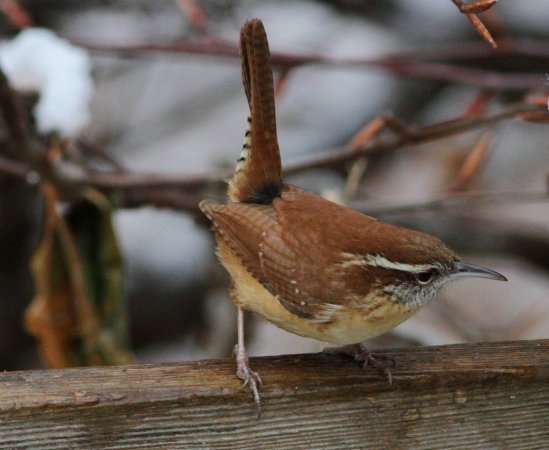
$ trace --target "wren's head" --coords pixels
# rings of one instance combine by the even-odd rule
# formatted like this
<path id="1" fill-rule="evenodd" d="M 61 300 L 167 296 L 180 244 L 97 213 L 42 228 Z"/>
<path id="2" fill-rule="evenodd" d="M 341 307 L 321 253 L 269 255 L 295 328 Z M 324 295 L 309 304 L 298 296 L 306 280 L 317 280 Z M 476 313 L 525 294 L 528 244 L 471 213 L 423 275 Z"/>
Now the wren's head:
<path id="1" fill-rule="evenodd" d="M 507 281 L 504 276 L 492 270 L 469 263 L 462 262 L 451 249 L 438 239 L 432 236 L 411 230 L 399 229 L 405 232 L 395 234 L 393 244 L 386 251 L 370 253 L 361 256 L 361 265 L 381 281 L 378 285 L 383 291 L 395 301 L 413 309 L 423 305 L 433 298 L 447 282 L 466 277 L 476 277 Z"/>

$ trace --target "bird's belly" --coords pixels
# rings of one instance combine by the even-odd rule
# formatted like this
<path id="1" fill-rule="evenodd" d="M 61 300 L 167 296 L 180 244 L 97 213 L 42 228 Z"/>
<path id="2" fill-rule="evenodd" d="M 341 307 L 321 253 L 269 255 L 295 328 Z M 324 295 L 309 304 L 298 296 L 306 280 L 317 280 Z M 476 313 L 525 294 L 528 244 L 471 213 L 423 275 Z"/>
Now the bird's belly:
<path id="1" fill-rule="evenodd" d="M 367 307 L 363 307 L 359 301 L 349 302 L 352 306 L 339 308 L 328 321 L 322 322 L 307 319 L 290 312 L 258 281 L 244 268 L 241 262 L 228 247 L 220 243 L 218 253 L 221 261 L 229 272 L 234 282 L 233 302 L 240 308 L 257 313 L 284 330 L 303 336 L 340 345 L 357 343 L 380 335 L 390 330 L 413 315 L 418 309 L 410 309 L 387 298 L 379 297 L 369 302 Z"/>
<path id="2" fill-rule="evenodd" d="M 377 300 L 380 304 L 373 313 L 370 308 L 364 308 L 360 307 L 352 308 L 344 308 L 337 313 L 329 323 L 323 324 L 324 328 L 323 332 L 326 336 L 323 340 L 340 345 L 358 343 L 379 336 L 389 331 L 413 315 L 417 311 L 404 308 L 388 298 Z"/>

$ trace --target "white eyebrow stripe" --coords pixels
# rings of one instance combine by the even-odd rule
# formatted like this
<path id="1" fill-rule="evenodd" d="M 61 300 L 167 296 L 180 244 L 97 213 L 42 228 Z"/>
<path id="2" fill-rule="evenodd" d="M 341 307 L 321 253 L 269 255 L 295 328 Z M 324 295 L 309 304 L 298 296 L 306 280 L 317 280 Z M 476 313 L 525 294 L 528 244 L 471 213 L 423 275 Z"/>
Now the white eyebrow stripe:
<path id="1" fill-rule="evenodd" d="M 417 265 L 395 262 L 391 261 L 379 254 L 371 255 L 373 254 L 361 255 L 354 254 L 343 252 L 342 255 L 347 261 L 342 264 L 347 267 L 354 265 L 364 266 L 379 267 L 387 269 L 397 270 L 412 273 L 418 273 L 431 270 L 435 267 L 430 264 L 415 264 Z"/>

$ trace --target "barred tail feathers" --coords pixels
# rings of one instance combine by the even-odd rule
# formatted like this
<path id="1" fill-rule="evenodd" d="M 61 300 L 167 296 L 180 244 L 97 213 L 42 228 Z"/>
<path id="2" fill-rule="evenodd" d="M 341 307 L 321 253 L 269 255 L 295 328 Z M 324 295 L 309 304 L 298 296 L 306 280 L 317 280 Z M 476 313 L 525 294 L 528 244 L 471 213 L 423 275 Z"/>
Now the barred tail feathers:
<path id="1" fill-rule="evenodd" d="M 282 187 L 281 164 L 277 137 L 273 81 L 267 37 L 263 25 L 259 19 L 254 19 L 245 23 L 241 31 L 240 50 L 241 54 L 243 85 L 250 109 L 250 114 L 242 151 L 239 157 L 234 175 L 229 184 L 228 193 L 230 200 L 234 202 L 261 203 L 269 203 L 280 194 Z"/>

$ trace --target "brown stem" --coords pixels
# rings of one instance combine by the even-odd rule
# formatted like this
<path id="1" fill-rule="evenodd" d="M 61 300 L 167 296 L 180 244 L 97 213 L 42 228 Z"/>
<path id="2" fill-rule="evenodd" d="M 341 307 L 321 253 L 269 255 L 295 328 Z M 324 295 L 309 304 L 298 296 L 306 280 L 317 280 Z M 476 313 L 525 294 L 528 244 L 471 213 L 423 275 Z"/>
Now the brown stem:
<path id="1" fill-rule="evenodd" d="M 440 198 L 414 203 L 409 203 L 401 205 L 378 207 L 373 207 L 371 201 L 352 202 L 353 208 L 375 216 L 380 215 L 398 215 L 422 213 L 455 208 L 461 208 L 475 204 L 484 203 L 544 203 L 549 201 L 549 192 L 517 191 L 466 191 L 468 192 L 453 193 Z"/>
<path id="2" fill-rule="evenodd" d="M 518 103 L 506 107 L 502 111 L 489 115 L 470 117 L 464 117 L 410 130 L 405 135 L 381 136 L 368 141 L 365 145 L 350 149 L 335 149 L 318 156 L 313 157 L 301 162 L 286 164 L 284 173 L 288 175 L 323 167 L 340 167 L 344 164 L 364 156 L 368 156 L 378 152 L 385 152 L 447 137 L 460 133 L 496 123 L 523 113 L 545 111 L 544 106 L 540 104 Z M 232 174 L 232 170 L 193 175 L 185 175 L 177 176 L 153 173 L 105 173 L 89 171 L 79 174 L 68 174 L 63 172 L 60 166 L 54 166 L 55 176 L 58 180 L 74 187 L 92 186 L 107 191 L 114 191 L 144 189 L 155 189 L 188 190 L 195 192 L 208 187 L 221 187 Z M 7 160 L 0 158 L 0 169 L 12 164 Z M 16 169 L 12 174 L 23 174 L 23 165 L 18 165 Z M 33 169 L 27 164 L 27 172 Z"/>
<path id="3" fill-rule="evenodd" d="M 497 52 L 474 43 L 447 45 L 429 49 L 403 51 L 376 58 L 337 58 L 321 55 L 292 54 L 271 52 L 271 62 L 274 67 L 287 71 L 301 65 L 358 66 L 369 66 L 398 74 L 417 78 L 466 84 L 495 89 L 519 90 L 542 87 L 542 81 L 538 75 L 511 73 L 477 69 L 456 64 L 460 59 L 483 58 L 492 58 L 504 54 L 510 54 L 521 57 L 548 58 L 549 52 L 546 43 L 521 40 L 507 40 L 500 43 L 500 47 Z M 202 42 L 181 42 L 169 44 L 139 44 L 120 46 L 95 44 L 73 41 L 77 45 L 100 54 L 113 54 L 119 57 L 138 57 L 148 53 L 166 52 L 176 54 L 190 54 L 213 57 L 239 58 L 238 48 L 232 44 L 209 40 Z M 453 64 L 427 61 L 435 58 L 453 62 Z"/>
<path id="4" fill-rule="evenodd" d="M 497 113 L 490 115 L 471 117 L 464 117 L 428 126 L 422 127 L 409 131 L 406 137 L 399 136 L 381 137 L 373 140 L 365 146 L 348 151 L 335 150 L 312 158 L 306 161 L 286 165 L 285 174 L 292 174 L 321 167 L 335 167 L 361 156 L 365 156 L 382 151 L 389 151 L 407 146 L 426 142 L 455 135 L 470 130 L 493 124 L 505 119 L 527 112 L 540 112 L 545 111 L 541 105 L 526 103 L 518 103 L 510 106 Z"/>

